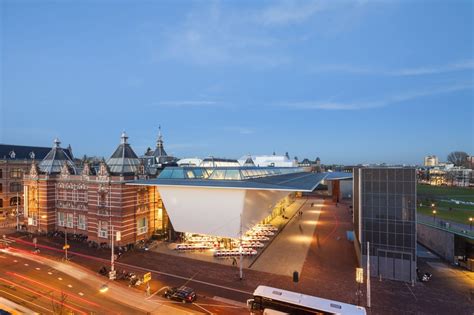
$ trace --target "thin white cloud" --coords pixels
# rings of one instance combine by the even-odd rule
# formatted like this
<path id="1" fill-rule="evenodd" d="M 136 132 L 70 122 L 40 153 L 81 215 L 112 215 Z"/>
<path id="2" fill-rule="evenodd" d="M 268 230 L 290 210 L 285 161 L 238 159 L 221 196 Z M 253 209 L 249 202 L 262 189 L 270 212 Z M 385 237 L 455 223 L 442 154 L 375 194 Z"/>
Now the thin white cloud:
<path id="1" fill-rule="evenodd" d="M 279 41 L 256 23 L 253 11 L 241 9 L 222 9 L 218 3 L 213 3 L 208 7 L 201 7 L 190 12 L 184 21 L 169 29 L 164 32 L 164 40 L 161 38 L 153 59 L 157 61 L 168 60 L 172 59 L 205 66 L 210 65 L 249 65 L 261 68 L 267 68 L 289 63 L 291 59 L 274 47 Z"/>
<path id="2" fill-rule="evenodd" d="M 394 69 L 379 69 L 372 67 L 357 66 L 344 64 L 338 64 L 311 67 L 313 72 L 330 72 L 343 73 L 367 75 L 397 76 L 416 76 L 438 74 L 460 71 L 465 71 L 474 70 L 474 60 L 464 60 L 443 65 L 414 67 L 410 68 Z"/>
<path id="3" fill-rule="evenodd" d="M 401 69 L 401 70 L 389 72 L 391 75 L 400 76 L 413 76 L 434 74 L 438 74 L 450 72 L 469 70 L 474 70 L 474 60 L 465 60 L 467 61 L 462 61 L 441 66 L 424 67 L 412 68 Z"/>
<path id="4" fill-rule="evenodd" d="M 206 107 L 222 105 L 220 103 L 215 101 L 197 100 L 171 100 L 169 101 L 162 101 L 152 104 L 154 105 L 166 107 Z"/>
<path id="5" fill-rule="evenodd" d="M 273 2 L 272 5 L 265 8 L 258 14 L 262 24 L 269 26 L 283 26 L 302 23 L 316 17 L 317 14 L 330 11 L 335 12 L 339 10 L 353 10 L 358 7 L 362 7 L 370 2 L 363 0 L 358 1 L 330 0 L 287 0 L 285 1 Z"/>
<path id="6" fill-rule="evenodd" d="M 265 8 L 261 14 L 262 23 L 266 25 L 284 25 L 294 23 L 299 23 L 303 22 L 313 16 L 316 12 L 324 10 L 324 5 L 322 1 L 307 1 L 303 2 L 293 1 L 286 1 L 269 7 Z"/>
<path id="7" fill-rule="evenodd" d="M 279 105 L 295 110 L 344 110 L 348 111 L 353 110 L 360 110 L 384 107 L 403 102 L 415 99 L 434 95 L 450 93 L 465 90 L 472 90 L 474 86 L 471 82 L 470 84 L 459 84 L 434 88 L 418 91 L 407 92 L 389 96 L 378 100 L 350 102 L 339 102 L 311 101 L 287 102 Z"/>

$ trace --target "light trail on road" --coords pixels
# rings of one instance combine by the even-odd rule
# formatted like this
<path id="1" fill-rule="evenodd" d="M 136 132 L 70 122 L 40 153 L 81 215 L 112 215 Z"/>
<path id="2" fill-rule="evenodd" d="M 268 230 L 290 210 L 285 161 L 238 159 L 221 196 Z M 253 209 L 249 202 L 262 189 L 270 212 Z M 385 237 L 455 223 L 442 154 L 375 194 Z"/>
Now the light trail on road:
<path id="1" fill-rule="evenodd" d="M 57 303 L 60 305 L 64 305 L 66 307 L 83 315 L 87 315 L 87 313 L 76 308 L 69 304 L 64 302 L 65 301 L 60 301 L 51 296 L 49 296 L 45 294 L 31 289 L 27 287 L 9 280 L 4 278 L 0 277 L 0 281 L 2 281 L 16 287 L 18 287 L 29 292 L 34 294 L 35 295 L 43 297 L 47 299 L 50 299 L 52 302 Z"/>
<path id="2" fill-rule="evenodd" d="M 7 271 L 6 274 L 11 275 L 24 280 L 44 287 L 48 289 L 59 293 L 60 294 L 64 294 L 67 296 L 90 305 L 93 306 L 101 308 L 102 307 L 98 304 L 85 299 L 66 292 L 60 290 L 35 280 L 19 274 L 12 272 Z"/>

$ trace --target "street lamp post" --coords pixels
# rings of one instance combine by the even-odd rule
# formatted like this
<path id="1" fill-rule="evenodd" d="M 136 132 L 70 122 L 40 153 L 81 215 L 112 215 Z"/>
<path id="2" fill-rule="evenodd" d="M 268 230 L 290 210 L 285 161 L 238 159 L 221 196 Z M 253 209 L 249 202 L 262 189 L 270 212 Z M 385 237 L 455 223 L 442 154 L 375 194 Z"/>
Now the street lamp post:
<path id="1" fill-rule="evenodd" d="M 19 194 L 17 191 L 16 207 L 16 228 L 18 232 L 19 230 Z"/>
<path id="2" fill-rule="evenodd" d="M 432 211 L 433 216 L 433 220 L 435 223 L 436 219 L 436 215 L 437 211 L 435 210 Z"/>
<path id="3" fill-rule="evenodd" d="M 473 219 L 474 221 L 473 217 L 469 217 L 470 226 L 470 230 L 472 231 Z"/>
<path id="4" fill-rule="evenodd" d="M 65 228 L 65 243 L 64 247 L 65 251 L 65 260 L 68 261 L 68 250 L 67 235 L 67 225 Z"/>

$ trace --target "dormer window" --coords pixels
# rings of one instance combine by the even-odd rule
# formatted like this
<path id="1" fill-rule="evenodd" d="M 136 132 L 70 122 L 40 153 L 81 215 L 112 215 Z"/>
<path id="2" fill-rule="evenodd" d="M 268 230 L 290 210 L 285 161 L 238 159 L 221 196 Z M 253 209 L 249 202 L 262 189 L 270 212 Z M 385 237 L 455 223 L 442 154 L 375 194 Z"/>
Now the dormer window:
<path id="1" fill-rule="evenodd" d="M 29 155 L 31 159 L 35 159 L 35 154 L 33 151 L 29 153 Z"/>
<path id="2" fill-rule="evenodd" d="M 16 154 L 13 150 L 9 152 L 9 155 L 11 159 L 15 159 Z"/>

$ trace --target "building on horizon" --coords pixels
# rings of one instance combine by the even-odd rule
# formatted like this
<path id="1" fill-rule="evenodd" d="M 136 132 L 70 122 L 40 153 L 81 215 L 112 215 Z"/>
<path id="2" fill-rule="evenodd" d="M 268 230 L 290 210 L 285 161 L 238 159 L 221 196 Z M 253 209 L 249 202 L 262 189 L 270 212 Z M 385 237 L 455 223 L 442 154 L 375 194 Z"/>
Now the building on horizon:
<path id="1" fill-rule="evenodd" d="M 151 150 L 151 148 L 148 148 L 144 155 L 140 156 L 140 158 L 144 164 L 147 169 L 147 173 L 157 176 L 162 169 L 168 166 L 177 166 L 178 159 L 176 157 L 168 155 L 164 147 L 163 136 L 161 130 L 161 125 L 159 128 L 157 140 L 155 150 Z"/>
<path id="2" fill-rule="evenodd" d="M 424 166 L 427 167 L 432 167 L 437 166 L 439 165 L 439 161 L 437 156 L 435 155 L 429 155 L 424 158 Z"/>
<path id="3" fill-rule="evenodd" d="M 371 167 L 354 168 L 353 174 L 354 186 L 354 196 L 353 200 L 355 240 L 359 249 L 358 257 L 360 265 L 365 268 L 367 264 L 367 242 L 370 242 L 370 272 L 371 276 L 410 282 L 416 281 L 416 177 L 415 168 Z"/>
<path id="4" fill-rule="evenodd" d="M 274 151 L 272 155 L 258 155 L 256 156 L 246 155 L 238 159 L 240 165 L 245 165 L 243 164 L 251 162 L 247 160 L 250 158 L 255 166 L 260 167 L 297 167 L 299 162 L 295 159 L 291 160 L 287 151 L 285 155 L 277 155 Z"/>

